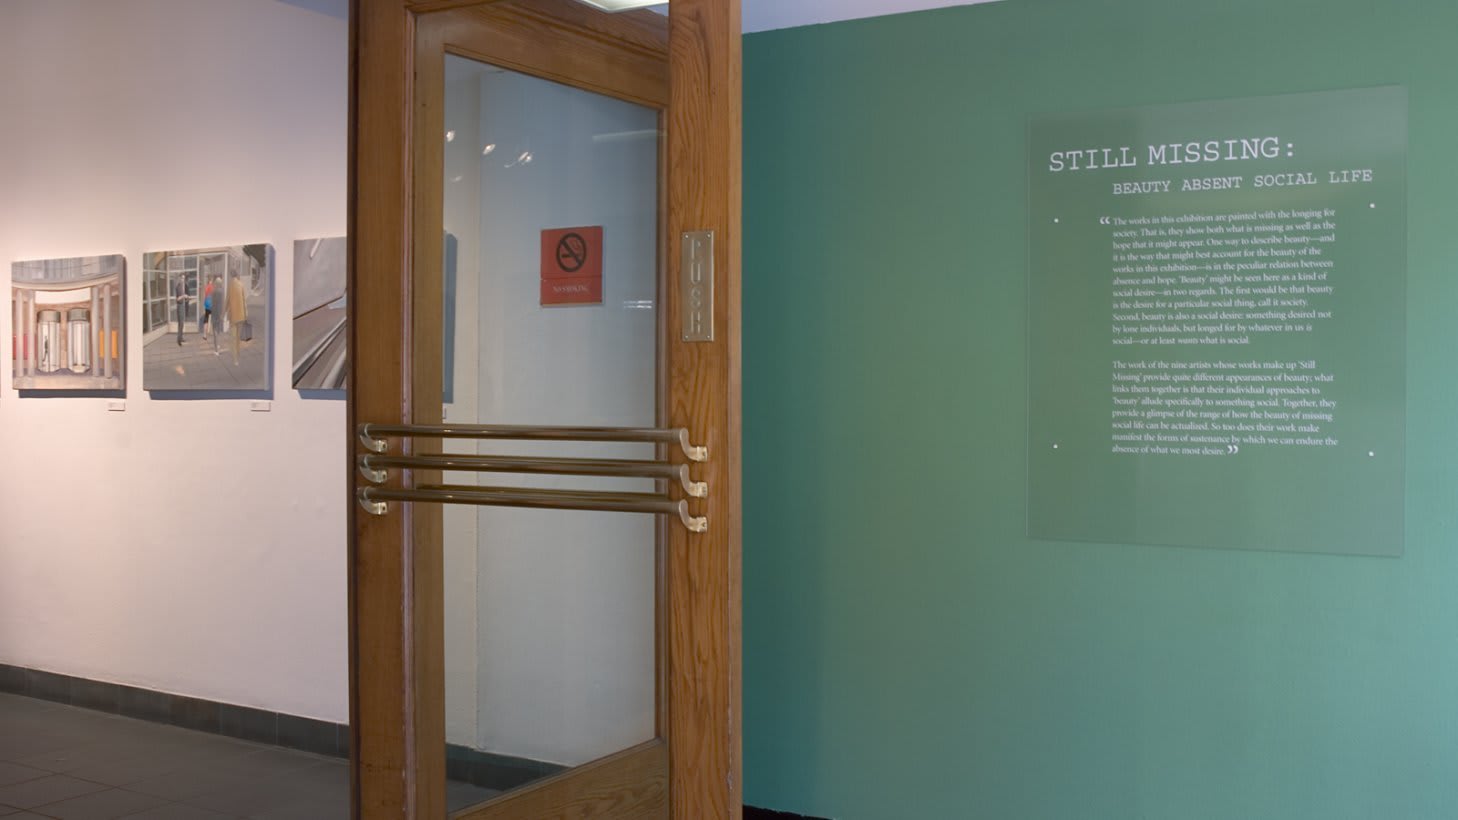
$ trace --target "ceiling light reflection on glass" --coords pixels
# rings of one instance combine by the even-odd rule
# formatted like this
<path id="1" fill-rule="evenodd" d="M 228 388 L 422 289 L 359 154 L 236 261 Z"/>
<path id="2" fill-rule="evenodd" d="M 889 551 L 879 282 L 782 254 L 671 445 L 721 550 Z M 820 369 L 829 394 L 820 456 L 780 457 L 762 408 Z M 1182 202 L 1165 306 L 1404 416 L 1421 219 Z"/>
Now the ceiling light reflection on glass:
<path id="1" fill-rule="evenodd" d="M 577 0 L 581 3 L 607 12 L 617 12 L 668 4 L 665 0 Z"/>

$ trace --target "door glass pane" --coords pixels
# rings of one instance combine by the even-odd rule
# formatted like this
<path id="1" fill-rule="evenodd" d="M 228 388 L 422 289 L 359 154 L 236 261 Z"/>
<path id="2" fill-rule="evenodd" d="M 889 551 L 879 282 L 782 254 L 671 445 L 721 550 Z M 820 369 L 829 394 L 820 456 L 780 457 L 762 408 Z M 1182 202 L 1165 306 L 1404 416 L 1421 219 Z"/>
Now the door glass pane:
<path id="1" fill-rule="evenodd" d="M 659 112 L 462 58 L 447 57 L 444 181 L 445 253 L 445 417 L 451 423 L 653 427 L 657 421 Z M 648 515 L 447 505 L 445 515 L 448 770 L 453 808 L 645 742 L 655 736 L 655 597 L 658 520 Z M 446 442 L 450 452 L 571 457 L 653 459 L 653 445 L 579 443 Z M 447 484 L 653 492 L 652 481 L 493 473 L 447 473 Z"/>

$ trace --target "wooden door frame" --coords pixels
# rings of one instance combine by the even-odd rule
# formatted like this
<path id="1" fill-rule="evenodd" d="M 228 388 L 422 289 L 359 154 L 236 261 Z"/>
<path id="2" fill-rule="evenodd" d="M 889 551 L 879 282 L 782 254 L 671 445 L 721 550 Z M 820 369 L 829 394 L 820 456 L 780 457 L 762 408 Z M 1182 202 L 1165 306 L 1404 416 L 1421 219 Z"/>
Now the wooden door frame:
<path id="1" fill-rule="evenodd" d="M 439 242 L 412 246 L 412 229 L 424 209 L 441 206 L 411 186 L 418 139 L 413 82 L 417 15 L 485 3 L 481 0 L 351 0 L 348 244 L 351 388 L 348 412 L 351 515 L 349 530 L 351 796 L 354 818 L 445 818 L 443 565 L 439 508 L 398 506 L 386 517 L 369 516 L 355 505 L 355 429 L 360 422 L 438 424 L 441 409 L 439 368 L 412 368 L 412 360 L 439 361 L 440 329 L 427 323 L 441 291 L 413 273 L 439 259 Z M 698 507 L 710 520 L 709 532 L 695 536 L 671 526 L 662 578 L 667 615 L 661 668 L 666 724 L 659 727 L 659 740 L 623 754 L 645 759 L 666 749 L 671 817 L 683 819 L 738 818 L 741 810 L 740 424 L 740 73 L 739 0 L 674 0 L 668 25 L 669 93 L 666 127 L 667 238 L 698 230 L 714 230 L 714 342 L 688 344 L 670 330 L 663 350 L 668 426 L 686 427 L 711 453 L 698 478 L 710 482 L 711 496 Z M 528 6 L 569 22 L 582 16 L 567 0 L 516 0 L 501 7 Z M 667 282 L 679 282 L 678 242 L 668 242 Z M 678 300 L 664 299 L 664 321 L 669 329 L 681 326 Z M 582 768 L 578 785 L 590 793 L 596 763 Z"/>

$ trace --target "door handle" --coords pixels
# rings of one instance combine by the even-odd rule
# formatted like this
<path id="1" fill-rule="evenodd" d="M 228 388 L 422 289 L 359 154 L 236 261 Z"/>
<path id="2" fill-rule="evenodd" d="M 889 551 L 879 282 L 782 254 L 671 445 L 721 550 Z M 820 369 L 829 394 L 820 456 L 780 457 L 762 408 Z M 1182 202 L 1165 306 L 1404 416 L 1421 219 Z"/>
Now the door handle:
<path id="1" fill-rule="evenodd" d="M 622 459 L 586 459 L 457 454 L 406 456 L 364 454 L 357 457 L 360 474 L 372 483 L 381 484 L 386 482 L 389 468 L 421 469 L 454 472 L 492 472 L 659 479 L 677 481 L 689 497 L 707 498 L 708 484 L 692 480 L 689 465 L 666 462 Z"/>
<path id="2" fill-rule="evenodd" d="M 470 454 L 389 455 L 390 439 L 412 437 L 493 440 L 594 441 L 678 444 L 687 459 L 698 462 L 707 460 L 707 447 L 692 445 L 686 428 L 630 428 L 487 425 L 389 425 L 362 423 L 357 432 L 360 443 L 368 452 L 356 456 L 361 477 L 377 486 L 387 481 L 389 468 L 454 472 L 493 472 L 652 479 L 678 482 L 687 497 L 708 498 L 708 484 L 692 480 L 689 465 L 655 460 L 535 457 Z M 707 532 L 707 517 L 690 515 L 687 500 L 671 498 L 667 491 L 644 493 L 437 484 L 411 487 L 360 486 L 355 493 L 361 507 L 374 516 L 387 514 L 390 501 L 625 512 L 674 515 L 691 533 Z"/>
<path id="3" fill-rule="evenodd" d="M 707 532 L 707 518 L 692 516 L 685 500 L 674 500 L 663 494 L 649 493 L 601 493 L 588 491 L 434 485 L 400 489 L 370 486 L 358 488 L 357 495 L 359 502 L 371 514 L 382 515 L 388 512 L 387 501 L 493 506 L 664 514 L 676 516 L 689 531 L 699 533 Z"/>
<path id="4" fill-rule="evenodd" d="M 494 425 L 457 424 L 451 425 L 389 425 L 365 423 L 360 425 L 358 433 L 361 443 L 368 449 L 377 453 L 386 453 L 389 444 L 381 437 L 404 437 L 515 440 L 596 441 L 621 442 L 677 443 L 687 459 L 697 462 L 708 460 L 708 448 L 691 444 L 688 429 L 682 428 L 556 427 L 552 426 Z"/>

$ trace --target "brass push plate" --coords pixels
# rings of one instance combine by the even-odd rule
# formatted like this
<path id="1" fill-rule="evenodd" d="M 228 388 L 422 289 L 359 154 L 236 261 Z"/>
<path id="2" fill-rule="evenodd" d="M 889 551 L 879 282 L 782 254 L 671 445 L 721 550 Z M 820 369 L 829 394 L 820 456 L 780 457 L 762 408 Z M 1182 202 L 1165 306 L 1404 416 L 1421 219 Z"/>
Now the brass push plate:
<path id="1" fill-rule="evenodd" d="M 714 234 L 712 230 L 686 232 L 682 234 L 682 258 L 680 291 L 682 323 L 682 339 L 686 342 L 712 342 L 714 338 L 713 310 L 714 270 Z"/>

